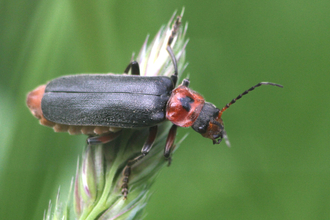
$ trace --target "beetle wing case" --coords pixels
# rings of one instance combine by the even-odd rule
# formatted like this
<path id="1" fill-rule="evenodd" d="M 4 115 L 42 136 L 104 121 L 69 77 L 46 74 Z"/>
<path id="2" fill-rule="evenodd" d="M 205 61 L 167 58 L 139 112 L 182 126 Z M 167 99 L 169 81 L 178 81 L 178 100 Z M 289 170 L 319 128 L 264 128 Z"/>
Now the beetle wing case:
<path id="1" fill-rule="evenodd" d="M 173 88 L 173 84 L 171 79 L 167 77 L 148 77 L 125 75 L 95 74 L 81 74 L 61 77 L 53 80 L 46 86 L 45 93 L 42 99 L 41 107 L 45 118 L 50 121 L 61 124 L 71 125 L 92 126 L 106 126 L 127 128 L 140 127 L 147 127 L 155 125 L 165 120 L 165 107 Z"/>

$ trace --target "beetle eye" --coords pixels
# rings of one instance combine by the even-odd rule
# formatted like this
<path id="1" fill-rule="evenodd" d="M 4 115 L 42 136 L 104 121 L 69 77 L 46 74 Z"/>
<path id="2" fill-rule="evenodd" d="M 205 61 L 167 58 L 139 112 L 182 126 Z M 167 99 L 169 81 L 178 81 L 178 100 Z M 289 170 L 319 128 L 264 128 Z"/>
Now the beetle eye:
<path id="1" fill-rule="evenodd" d="M 198 127 L 198 132 L 201 133 L 205 133 L 207 129 L 208 124 L 206 124 L 206 125 Z"/>
<path id="2" fill-rule="evenodd" d="M 216 112 L 214 112 L 213 117 L 216 118 L 218 117 L 220 110 L 218 108 Z"/>

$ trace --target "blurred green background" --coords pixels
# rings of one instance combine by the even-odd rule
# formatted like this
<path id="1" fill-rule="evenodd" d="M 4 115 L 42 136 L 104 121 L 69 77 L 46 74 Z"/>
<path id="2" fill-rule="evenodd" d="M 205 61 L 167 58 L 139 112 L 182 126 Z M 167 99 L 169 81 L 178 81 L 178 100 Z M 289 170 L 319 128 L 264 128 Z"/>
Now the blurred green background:
<path id="1" fill-rule="evenodd" d="M 330 219 L 330 137 L 329 96 L 330 70 L 330 0 L 231 1 L 182 1 L 103 1 L 46 0 L 42 1 L 2 0 L 0 4 L 0 132 L 1 136 L 0 157 L 0 219 L 41 219 L 50 199 L 54 202 L 59 185 L 65 202 L 71 178 L 75 173 L 77 157 L 81 154 L 85 141 L 85 136 L 70 136 L 65 133 L 55 133 L 50 129 L 39 125 L 24 104 L 27 92 L 55 77 L 76 73 L 121 73 L 129 62 L 133 51 L 138 52 L 147 34 L 152 38 L 162 24 L 166 24 L 174 11 L 185 7 L 184 22 L 189 21 L 187 56 L 189 65 L 184 74 L 190 74 L 191 86 L 220 108 L 243 91 L 261 81 L 269 81 L 283 84 L 285 89 L 263 86 L 241 100 L 224 113 L 223 117 L 232 148 L 227 148 L 224 143 L 213 146 L 210 140 L 205 139 L 191 129 L 179 129 L 178 139 L 188 132 L 188 137 L 174 155 L 172 166 L 163 170 L 153 187 L 154 192 L 147 207 L 147 219 Z"/>

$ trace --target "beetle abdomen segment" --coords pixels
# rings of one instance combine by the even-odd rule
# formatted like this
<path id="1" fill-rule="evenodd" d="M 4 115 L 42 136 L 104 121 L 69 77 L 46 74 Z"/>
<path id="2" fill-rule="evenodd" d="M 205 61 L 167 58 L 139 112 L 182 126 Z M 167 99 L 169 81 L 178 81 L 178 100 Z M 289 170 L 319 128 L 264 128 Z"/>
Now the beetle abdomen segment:
<path id="1" fill-rule="evenodd" d="M 56 122 L 54 126 L 52 126 L 55 132 L 67 132 L 72 135 L 84 134 L 89 135 L 101 135 L 110 132 L 117 132 L 121 129 L 119 128 L 111 127 L 93 126 L 80 126 L 70 125 L 58 124 Z"/>
<path id="2" fill-rule="evenodd" d="M 28 93 L 26 101 L 28 107 L 33 115 L 37 118 L 38 118 L 41 124 L 47 126 L 52 127 L 56 124 L 44 118 L 43 113 L 41 107 L 41 101 L 45 91 L 46 85 L 41 85 L 29 93 Z"/>

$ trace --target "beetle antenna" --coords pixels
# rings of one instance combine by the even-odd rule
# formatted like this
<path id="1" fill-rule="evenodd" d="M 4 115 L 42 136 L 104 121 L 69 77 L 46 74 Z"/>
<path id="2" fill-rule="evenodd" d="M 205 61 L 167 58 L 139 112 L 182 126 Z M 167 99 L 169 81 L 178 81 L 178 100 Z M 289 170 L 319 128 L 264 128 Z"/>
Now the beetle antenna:
<path id="1" fill-rule="evenodd" d="M 222 108 L 222 109 L 219 113 L 218 117 L 220 118 L 222 114 L 225 110 L 229 108 L 229 106 L 233 104 L 243 96 L 249 93 L 249 92 L 262 85 L 270 85 L 279 87 L 283 88 L 283 86 L 281 85 L 269 82 L 261 82 L 257 84 L 244 92 L 231 101 L 230 103 L 226 104 L 226 106 Z"/>
<path id="2" fill-rule="evenodd" d="M 167 44 L 167 48 L 166 48 L 171 58 L 174 68 L 174 73 L 171 77 L 173 81 L 174 85 L 176 85 L 178 73 L 177 61 L 173 51 L 171 47 L 171 45 L 175 36 L 176 36 L 178 30 L 181 24 L 181 16 L 178 16 L 172 27 L 171 34 L 170 36 Z"/>

